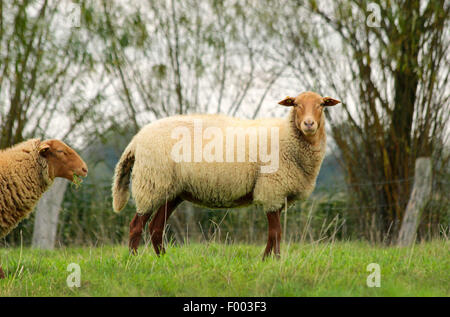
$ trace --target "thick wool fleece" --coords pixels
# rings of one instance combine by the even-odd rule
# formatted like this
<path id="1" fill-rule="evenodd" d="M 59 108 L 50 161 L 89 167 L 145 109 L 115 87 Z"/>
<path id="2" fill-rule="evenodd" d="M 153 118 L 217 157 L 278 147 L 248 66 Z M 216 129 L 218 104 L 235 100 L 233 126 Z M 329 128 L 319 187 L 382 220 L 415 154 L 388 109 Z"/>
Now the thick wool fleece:
<path id="1" fill-rule="evenodd" d="M 39 155 L 39 146 L 41 142 L 39 139 L 30 139 L 11 148 L 0 151 L 0 237 L 4 236 L 17 226 L 19 222 L 30 214 L 44 192 L 48 189 L 52 182 L 48 174 L 48 170 L 47 161 Z"/>
<path id="2" fill-rule="evenodd" d="M 147 125 L 134 137 L 124 152 L 116 167 L 113 185 L 113 206 L 116 213 L 123 208 L 129 197 L 128 191 L 130 172 L 132 179 L 132 193 L 136 203 L 138 213 L 143 214 L 152 213 L 166 202 L 178 197 L 211 208 L 227 208 L 258 204 L 266 212 L 275 211 L 283 208 L 287 199 L 288 205 L 296 200 L 308 197 L 313 191 L 326 148 L 325 123 L 323 114 L 319 126 L 317 144 L 309 143 L 295 125 L 295 112 L 294 108 L 286 119 L 274 119 L 245 120 L 219 115 L 190 115 L 169 117 Z M 279 169 L 272 173 L 260 173 L 260 167 L 267 164 L 260 161 L 252 162 L 248 160 L 248 137 L 245 162 L 175 162 L 171 156 L 171 150 L 178 140 L 171 137 L 172 130 L 179 127 L 187 127 L 193 136 L 194 120 L 202 120 L 203 128 L 216 127 L 222 130 L 224 136 L 226 127 L 275 127 L 279 128 Z"/>

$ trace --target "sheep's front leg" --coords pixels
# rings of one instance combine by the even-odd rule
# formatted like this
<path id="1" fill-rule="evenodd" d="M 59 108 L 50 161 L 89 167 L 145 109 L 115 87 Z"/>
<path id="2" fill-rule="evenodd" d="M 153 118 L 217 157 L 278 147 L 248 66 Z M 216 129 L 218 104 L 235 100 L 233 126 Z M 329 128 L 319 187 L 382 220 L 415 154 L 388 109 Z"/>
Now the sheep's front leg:
<path id="1" fill-rule="evenodd" d="M 168 202 L 159 208 L 149 225 L 149 229 L 151 237 L 152 244 L 154 248 L 157 255 L 164 254 L 165 250 L 163 246 L 163 235 L 165 228 L 166 223 L 168 219 L 173 212 L 177 207 L 183 200 L 180 198 L 176 198 L 173 200 Z"/>
<path id="2" fill-rule="evenodd" d="M 0 267 L 0 279 L 4 279 L 5 278 L 5 274 L 3 270 L 2 271 L 2 267 Z"/>
<path id="3" fill-rule="evenodd" d="M 266 248 L 263 256 L 263 260 L 271 254 L 272 250 L 274 250 L 274 254 L 278 259 L 280 256 L 280 250 L 281 232 L 281 228 L 280 217 L 281 209 L 275 212 L 267 212 L 268 224 L 268 239 Z"/>
<path id="4" fill-rule="evenodd" d="M 142 236 L 142 232 L 144 227 L 149 219 L 151 215 L 150 213 L 142 215 L 138 214 L 137 212 L 130 224 L 129 241 L 129 248 L 132 254 L 136 254 Z"/>

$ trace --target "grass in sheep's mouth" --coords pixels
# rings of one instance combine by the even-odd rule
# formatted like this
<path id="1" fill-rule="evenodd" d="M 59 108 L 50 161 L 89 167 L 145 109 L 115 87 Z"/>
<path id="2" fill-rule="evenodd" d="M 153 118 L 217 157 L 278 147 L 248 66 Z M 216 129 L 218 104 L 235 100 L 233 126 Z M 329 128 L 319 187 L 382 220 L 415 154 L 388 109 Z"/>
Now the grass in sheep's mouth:
<path id="1" fill-rule="evenodd" d="M 80 187 L 82 182 L 83 182 L 82 178 L 75 174 L 74 173 L 72 184 L 72 186 L 76 188 L 77 190 Z"/>

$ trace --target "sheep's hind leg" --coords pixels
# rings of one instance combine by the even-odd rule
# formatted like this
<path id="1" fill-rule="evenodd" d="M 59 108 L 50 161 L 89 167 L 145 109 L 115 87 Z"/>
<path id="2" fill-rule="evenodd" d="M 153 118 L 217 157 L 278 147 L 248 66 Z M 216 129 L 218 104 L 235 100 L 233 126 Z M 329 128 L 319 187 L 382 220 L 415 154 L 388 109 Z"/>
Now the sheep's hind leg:
<path id="1" fill-rule="evenodd" d="M 4 279 L 5 278 L 5 274 L 3 270 L 2 271 L 2 267 L 0 267 L 0 279 Z"/>
<path id="2" fill-rule="evenodd" d="M 157 255 L 164 254 L 165 250 L 163 246 L 163 236 L 165 228 L 166 223 L 168 219 L 173 212 L 177 207 L 183 200 L 178 197 L 173 200 L 167 202 L 162 206 L 160 207 L 152 219 L 149 225 L 149 229 L 151 237 L 152 244 L 154 248 Z"/>
<path id="3" fill-rule="evenodd" d="M 142 215 L 138 213 L 137 212 L 130 224 L 129 241 L 129 249 L 132 254 L 136 254 L 137 252 L 142 235 L 143 229 L 149 219 L 151 215 L 151 213 L 146 214 Z"/>
<path id="4" fill-rule="evenodd" d="M 278 259 L 280 256 L 280 250 L 281 232 L 281 228 L 280 217 L 281 209 L 275 212 L 267 212 L 268 224 L 268 239 L 266 248 L 263 256 L 263 260 L 269 256 L 273 250 L 275 255 Z"/>

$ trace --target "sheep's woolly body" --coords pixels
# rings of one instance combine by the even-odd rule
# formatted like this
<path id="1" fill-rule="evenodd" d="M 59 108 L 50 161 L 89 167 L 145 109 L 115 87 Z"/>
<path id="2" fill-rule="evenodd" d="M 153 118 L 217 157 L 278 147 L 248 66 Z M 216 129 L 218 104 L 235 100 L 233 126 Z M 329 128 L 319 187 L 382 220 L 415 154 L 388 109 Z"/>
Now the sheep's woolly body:
<path id="1" fill-rule="evenodd" d="M 320 122 L 318 144 L 309 143 L 295 125 L 294 108 L 286 119 L 273 119 L 245 120 L 219 115 L 196 115 L 176 116 L 159 120 L 144 127 L 132 140 L 124 152 L 116 168 L 113 186 L 114 211 L 119 212 L 128 200 L 129 173 L 132 168 L 132 191 L 136 204 L 138 213 L 152 213 L 166 202 L 178 197 L 211 208 L 228 208 L 255 204 L 262 205 L 264 212 L 275 211 L 283 207 L 287 198 L 289 204 L 294 201 L 308 197 L 314 188 L 317 176 L 324 156 L 326 144 L 323 115 Z M 179 140 L 172 138 L 172 130 L 181 127 L 187 127 L 193 136 L 194 123 L 197 119 L 202 121 L 203 129 L 210 127 L 220 128 L 225 136 L 227 127 L 263 127 L 279 129 L 279 169 L 272 173 L 260 173 L 260 167 L 267 164 L 260 161 L 252 162 L 248 160 L 248 148 L 245 162 L 175 162 L 171 156 L 171 150 Z M 267 144 L 271 144 L 269 132 Z"/>
<path id="2" fill-rule="evenodd" d="M 30 214 L 44 192 L 48 189 L 52 182 L 48 174 L 48 170 L 47 161 L 39 155 L 39 146 L 41 142 L 39 139 L 32 139 L 21 143 L 11 148 L 0 151 L 0 237 L 3 237 L 16 227 L 19 222 Z"/>

